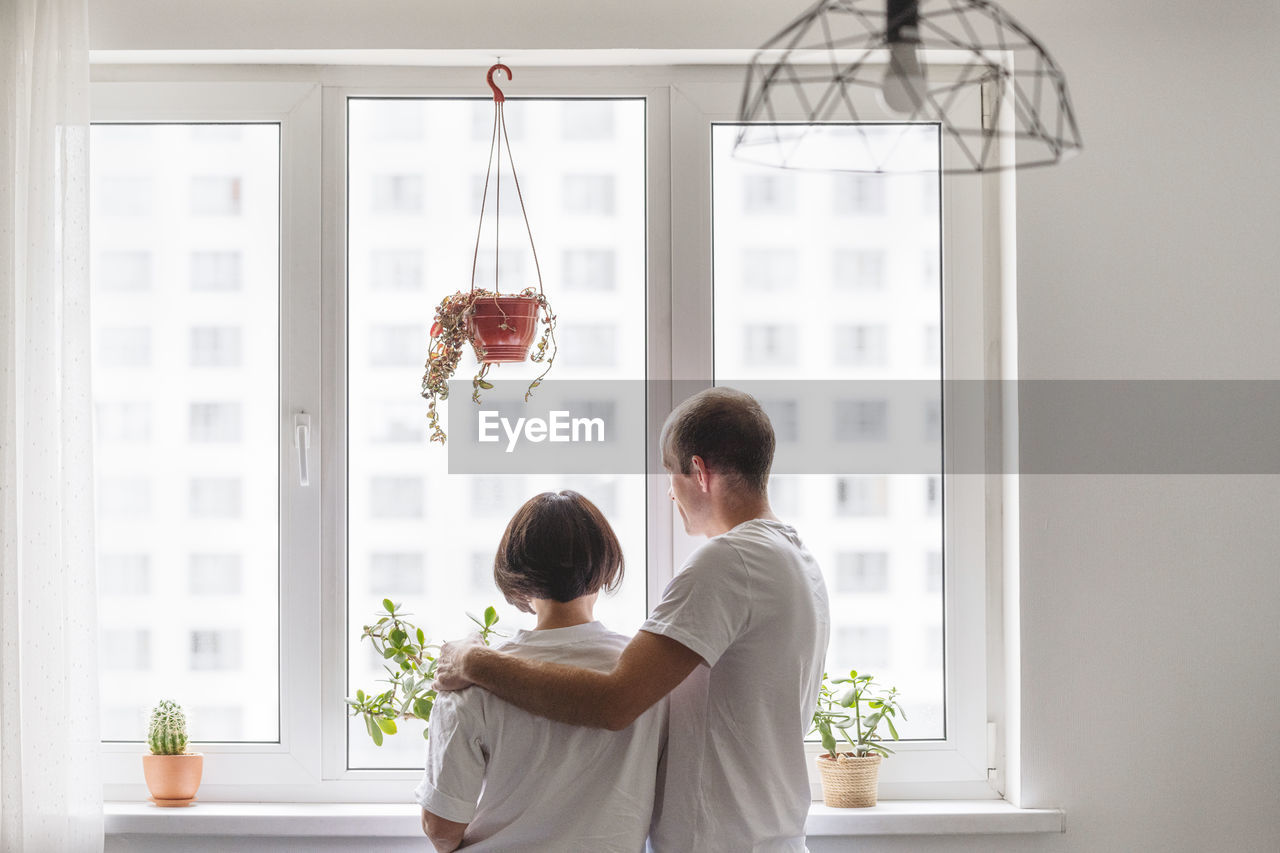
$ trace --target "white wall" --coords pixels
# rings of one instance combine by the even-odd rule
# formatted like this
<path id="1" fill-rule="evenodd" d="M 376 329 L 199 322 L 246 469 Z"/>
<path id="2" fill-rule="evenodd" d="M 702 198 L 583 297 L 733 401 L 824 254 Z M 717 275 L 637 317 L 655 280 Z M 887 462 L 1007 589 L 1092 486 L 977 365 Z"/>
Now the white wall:
<path id="1" fill-rule="evenodd" d="M 1280 678 L 1280 477 L 1024 477 L 1021 485 L 1023 804 L 1065 807 L 1068 831 L 1061 836 L 859 841 L 858 851 L 1257 851 L 1280 849 Z M 1086 144 L 1083 155 L 1058 168 L 1019 175 L 1018 261 L 1022 374 L 1034 378 L 1280 378 L 1280 162 L 1271 150 L 1279 137 L 1280 7 L 1272 0 L 1211 4 L 1185 0 L 1055 3 L 1009 0 L 1004 5 L 1045 43 L 1067 72 Z M 451 3 L 442 1 L 233 0 L 91 0 L 94 48 L 585 47 L 753 47 L 806 2 L 653 0 L 605 5 L 578 0 Z M 845 846 L 814 841 L 814 853 Z"/>

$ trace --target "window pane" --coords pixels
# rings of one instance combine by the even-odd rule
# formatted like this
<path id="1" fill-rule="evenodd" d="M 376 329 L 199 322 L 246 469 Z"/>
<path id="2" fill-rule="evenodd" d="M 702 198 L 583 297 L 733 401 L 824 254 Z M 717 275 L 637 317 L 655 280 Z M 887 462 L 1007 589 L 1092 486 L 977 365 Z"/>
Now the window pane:
<path id="1" fill-rule="evenodd" d="M 93 243 L 92 302 L 97 490 L 103 739 L 142 741 L 149 707 L 163 697 L 177 701 L 190 711 L 192 740 L 278 740 L 278 473 L 279 133 L 277 125 L 95 125 L 92 132 Z"/>
<path id="2" fill-rule="evenodd" d="M 933 172 L 895 176 L 775 170 L 738 161 L 730 154 L 738 127 L 720 124 L 713 128 L 714 348 L 716 383 L 728 385 L 778 379 L 762 403 L 771 414 L 780 443 L 873 450 L 905 431 L 914 440 L 937 440 L 942 421 L 941 408 L 898 409 L 891 383 L 941 380 L 940 252 L 936 129 L 924 124 L 907 135 L 931 160 Z M 942 482 L 936 477 L 851 471 L 819 476 L 776 470 L 769 486 L 775 511 L 794 526 L 822 566 L 832 601 L 832 637 L 826 663 L 827 672 L 871 671 L 884 686 L 898 686 L 910 719 L 899 728 L 905 738 L 943 737 L 942 614 L 943 562 Z"/>
<path id="3" fill-rule="evenodd" d="M 595 612 L 612 630 L 633 633 L 645 617 L 645 480 L 641 473 L 588 476 L 488 476 L 448 474 L 448 447 L 427 443 L 426 402 L 419 397 L 430 323 L 440 299 L 471 284 L 474 247 L 493 103 L 459 99 L 354 99 L 350 101 L 349 177 L 348 386 L 352 390 L 348 418 L 348 638 L 349 690 L 373 688 L 386 675 L 359 632 L 374 619 L 384 596 L 402 603 L 431 638 L 459 637 L 470 629 L 465 613 L 498 606 L 504 631 L 533 624 L 504 601 L 491 580 L 494 552 L 508 519 L 523 502 L 541 491 L 575 489 L 600 506 L 622 541 L 628 571 L 621 591 L 601 599 Z M 645 379 L 645 311 L 644 105 L 642 100 L 509 100 L 506 117 L 547 294 L 558 316 L 560 353 L 550 379 Z M 510 291 L 538 285 L 514 187 L 504 161 L 501 217 L 493 216 L 496 184 L 490 183 L 484 238 L 476 265 L 476 285 Z M 348 739 L 350 767 L 422 767 L 421 727 L 404 726 L 380 748 L 372 746 L 362 724 L 353 720 Z M 502 365 L 501 379 L 534 378 L 534 364 Z M 408 147 L 386 128 L 422 127 L 420 142 Z M 477 369 L 469 349 L 455 375 L 466 381 Z M 494 223 L 500 218 L 502 245 L 495 264 Z M 580 411 L 597 417 L 585 400 Z M 472 405 L 466 398 L 443 405 Z"/>

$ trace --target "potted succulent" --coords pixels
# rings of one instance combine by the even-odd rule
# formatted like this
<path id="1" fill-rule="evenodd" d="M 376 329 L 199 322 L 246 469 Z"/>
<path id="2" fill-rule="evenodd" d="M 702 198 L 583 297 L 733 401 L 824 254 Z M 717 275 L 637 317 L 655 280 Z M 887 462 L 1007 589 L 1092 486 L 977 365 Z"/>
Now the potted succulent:
<path id="1" fill-rule="evenodd" d="M 383 599 L 383 612 L 374 624 L 363 627 L 361 637 L 368 640 L 383 658 L 389 687 L 377 693 L 367 693 L 362 689 L 357 690 L 355 696 L 345 700 L 351 716 L 363 716 L 368 734 L 376 745 L 381 747 L 385 735 L 397 734 L 397 720 L 414 719 L 428 722 L 437 693 L 432 686 L 435 674 L 436 658 L 431 652 L 439 650 L 439 644 L 429 643 L 424 631 L 406 620 L 399 604 Z M 499 618 L 495 608 L 487 607 L 482 619 L 468 614 L 472 621 L 478 626 L 481 640 L 487 645 Z"/>
<path id="2" fill-rule="evenodd" d="M 181 706 L 171 700 L 163 700 L 156 705 L 151 714 L 148 731 L 149 754 L 143 754 L 143 768 L 146 784 L 156 805 L 164 807 L 180 807 L 189 805 L 194 799 L 200 784 L 203 766 L 203 754 L 188 752 L 187 719 Z"/>
<path id="3" fill-rule="evenodd" d="M 422 384 L 422 396 L 429 401 L 428 419 L 432 441 L 446 442 L 446 435 L 439 423 L 437 402 L 448 398 L 448 382 L 456 370 L 465 344 L 471 342 L 480 368 L 473 380 L 473 401 L 480 403 L 480 390 L 494 387 L 486 378 L 492 365 L 524 361 L 537 332 L 539 318 L 545 327 L 531 361 L 545 363 L 546 367 L 530 384 L 525 395 L 526 401 L 553 365 L 557 347 L 554 334 L 556 318 L 545 295 L 531 228 L 508 140 L 504 110 L 505 96 L 494 81 L 495 72 L 505 72 L 509 80 L 512 76 L 510 68 L 496 63 L 487 71 L 487 82 L 492 90 L 495 106 L 491 145 L 481 202 L 480 219 L 473 259 L 471 289 L 448 296 L 437 306 L 430 334 L 429 352 Z M 496 162 L 498 177 L 494 211 L 500 225 L 500 198 L 503 144 L 507 140 L 507 154 L 538 277 L 537 288 L 529 287 L 516 294 L 503 294 L 498 291 L 499 273 L 495 256 L 494 290 L 477 289 L 475 279 L 476 262 L 478 258 L 491 177 Z M 500 244 L 498 226 L 495 224 L 495 243 Z"/>
<path id="4" fill-rule="evenodd" d="M 818 756 L 817 761 L 821 776 L 825 805 L 844 808 L 874 806 L 877 801 L 878 773 L 881 760 L 893 752 L 881 742 L 878 730 L 883 723 L 894 740 L 899 739 L 893 718 L 906 715 L 899 703 L 896 688 L 881 689 L 870 674 L 860 674 L 854 669 L 847 678 L 829 679 L 824 672 L 811 730 L 819 733 L 826 753 Z M 841 751 L 837 731 L 849 745 L 849 751 Z"/>

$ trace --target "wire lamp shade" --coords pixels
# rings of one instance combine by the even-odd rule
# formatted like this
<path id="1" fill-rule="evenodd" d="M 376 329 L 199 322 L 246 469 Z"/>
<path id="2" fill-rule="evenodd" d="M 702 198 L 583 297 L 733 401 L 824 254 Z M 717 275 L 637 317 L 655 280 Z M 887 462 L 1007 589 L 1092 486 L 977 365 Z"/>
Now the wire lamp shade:
<path id="1" fill-rule="evenodd" d="M 856 125 L 934 122 L 951 142 L 942 172 L 971 173 L 1054 164 L 1080 150 L 1082 144 L 1062 71 L 1036 40 L 995 3 L 977 0 L 820 0 L 762 46 L 750 62 L 739 114 L 741 125 L 733 156 L 746 161 L 785 168 L 890 173 L 916 170 L 919 159 L 903 152 L 883 126 L 877 133 L 857 133 Z M 897 122 L 884 122 L 886 109 Z M 838 134 L 823 124 L 840 126 Z"/>

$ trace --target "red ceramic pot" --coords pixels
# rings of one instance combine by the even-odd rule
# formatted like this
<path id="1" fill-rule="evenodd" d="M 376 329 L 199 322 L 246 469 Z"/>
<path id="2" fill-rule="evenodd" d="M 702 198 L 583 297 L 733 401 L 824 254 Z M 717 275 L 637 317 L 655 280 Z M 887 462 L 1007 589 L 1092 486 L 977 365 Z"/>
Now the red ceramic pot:
<path id="1" fill-rule="evenodd" d="M 484 297 L 474 303 L 469 319 L 471 341 L 479 361 L 491 363 L 507 363 L 524 361 L 535 336 L 539 306 L 536 298 L 525 296 L 500 296 L 494 297 Z"/>

